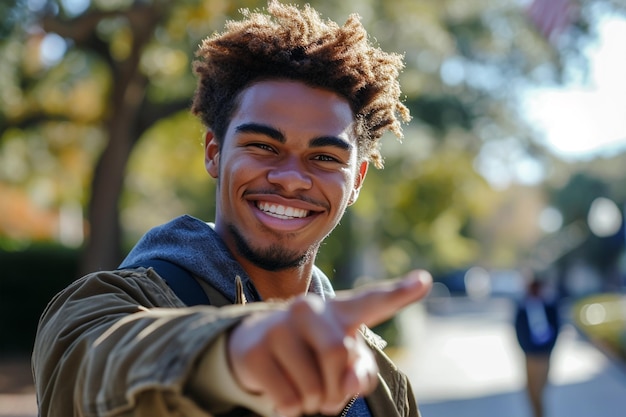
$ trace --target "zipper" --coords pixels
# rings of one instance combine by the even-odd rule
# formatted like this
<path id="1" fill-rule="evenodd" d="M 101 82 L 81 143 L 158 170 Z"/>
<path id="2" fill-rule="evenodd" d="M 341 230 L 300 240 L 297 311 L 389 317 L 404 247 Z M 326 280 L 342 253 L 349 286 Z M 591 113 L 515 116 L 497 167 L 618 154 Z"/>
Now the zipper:
<path id="1" fill-rule="evenodd" d="M 239 275 L 238 274 L 235 278 L 236 290 L 236 295 L 235 304 L 242 305 L 247 303 L 247 301 L 243 287 L 243 284 L 241 279 Z"/>
<path id="2" fill-rule="evenodd" d="M 250 293 L 252 300 L 248 300 L 248 301 L 253 302 L 262 301 L 261 298 L 252 282 L 248 279 L 246 281 L 246 286 L 248 289 Z"/>
<path id="3" fill-rule="evenodd" d="M 340 415 L 340 417 L 345 417 L 347 416 L 350 409 L 358 399 L 358 394 L 355 396 L 347 403 L 342 412 Z"/>

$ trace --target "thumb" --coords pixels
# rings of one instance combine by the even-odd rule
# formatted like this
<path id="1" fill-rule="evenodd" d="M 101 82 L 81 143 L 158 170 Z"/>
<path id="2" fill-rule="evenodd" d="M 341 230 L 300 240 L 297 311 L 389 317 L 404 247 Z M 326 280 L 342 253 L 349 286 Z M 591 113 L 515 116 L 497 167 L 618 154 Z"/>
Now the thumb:
<path id="1" fill-rule="evenodd" d="M 432 286 L 432 277 L 426 270 L 413 270 L 402 278 L 369 285 L 350 291 L 339 292 L 336 298 L 331 301 L 345 329 L 355 330 L 362 324 L 372 327 L 385 321 L 392 317 L 409 304 L 418 301 L 426 296 Z"/>

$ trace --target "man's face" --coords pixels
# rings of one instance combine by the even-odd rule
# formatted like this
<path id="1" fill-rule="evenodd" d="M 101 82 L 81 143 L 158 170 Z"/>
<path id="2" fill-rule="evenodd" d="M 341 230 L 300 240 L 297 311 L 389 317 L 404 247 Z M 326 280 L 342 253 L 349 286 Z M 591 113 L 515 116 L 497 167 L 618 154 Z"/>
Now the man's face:
<path id="1" fill-rule="evenodd" d="M 218 179 L 216 220 L 216 230 L 237 259 L 268 270 L 279 270 L 299 266 L 313 260 L 321 242 L 339 222 L 347 206 L 355 201 L 367 170 L 367 162 L 357 161 L 357 144 L 352 132 L 354 119 L 348 101 L 336 94 L 325 90 L 312 88 L 300 82 L 273 80 L 253 84 L 241 93 L 238 107 L 234 113 L 220 148 L 211 133 L 207 134 L 205 158 L 207 170 L 211 176 Z"/>

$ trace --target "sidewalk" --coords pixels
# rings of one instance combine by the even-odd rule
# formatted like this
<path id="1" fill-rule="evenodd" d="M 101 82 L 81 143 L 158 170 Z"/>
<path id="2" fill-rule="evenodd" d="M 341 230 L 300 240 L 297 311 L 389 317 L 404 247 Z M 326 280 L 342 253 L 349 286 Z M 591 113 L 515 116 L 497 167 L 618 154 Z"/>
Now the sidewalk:
<path id="1" fill-rule="evenodd" d="M 0 357 L 0 417 L 37 417 L 37 409 L 36 402 L 30 369 L 29 357 L 25 356 L 17 357 Z"/>
<path id="2" fill-rule="evenodd" d="M 523 356 L 516 342 L 514 330 L 510 323 L 510 305 L 504 300 L 492 300 L 481 309 L 469 313 L 429 314 L 419 307 L 402 315 L 403 325 L 414 328 L 413 337 L 405 342 L 412 348 L 403 349 L 394 359 L 410 378 L 424 417 L 447 417 L 451 416 L 476 417 L 492 416 L 507 417 L 531 417 L 526 400 Z M 582 339 L 572 325 L 566 325 L 562 330 L 554 351 L 549 385 L 546 392 L 546 417 L 576 417 L 581 416 L 623 417 L 626 403 L 626 375 L 594 347 Z"/>

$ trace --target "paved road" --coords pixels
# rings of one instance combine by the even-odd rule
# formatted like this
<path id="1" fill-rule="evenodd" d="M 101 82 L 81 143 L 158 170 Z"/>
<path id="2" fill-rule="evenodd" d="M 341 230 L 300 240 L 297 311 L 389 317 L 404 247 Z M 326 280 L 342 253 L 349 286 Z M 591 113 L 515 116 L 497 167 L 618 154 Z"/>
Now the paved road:
<path id="1" fill-rule="evenodd" d="M 415 329 L 405 343 L 413 348 L 401 350 L 395 358 L 401 368 L 410 376 L 424 417 L 482 417 L 487 416 L 510 417 L 531 417 L 524 390 L 523 356 L 516 343 L 514 330 L 510 323 L 512 315 L 512 306 L 508 301 L 500 299 L 480 303 L 462 300 L 452 304 L 441 302 L 430 305 L 435 314 L 427 313 L 423 306 L 416 306 L 402 314 L 403 327 Z M 624 417 L 626 406 L 626 373 L 583 339 L 571 325 L 564 325 L 554 351 L 549 386 L 546 392 L 546 417 Z"/>

